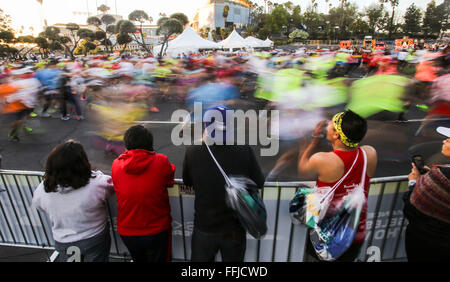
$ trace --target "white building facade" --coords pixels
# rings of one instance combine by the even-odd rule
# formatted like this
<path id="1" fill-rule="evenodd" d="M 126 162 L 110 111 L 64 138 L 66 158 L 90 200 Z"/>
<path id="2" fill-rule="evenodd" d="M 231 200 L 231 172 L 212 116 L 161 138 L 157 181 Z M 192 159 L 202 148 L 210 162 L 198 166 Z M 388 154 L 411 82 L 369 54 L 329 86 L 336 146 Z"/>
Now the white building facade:
<path id="1" fill-rule="evenodd" d="M 206 5 L 198 9 L 197 13 L 191 25 L 196 31 L 203 29 L 209 28 L 211 30 L 218 28 L 224 28 L 229 25 L 233 25 L 238 28 L 242 27 L 249 24 L 250 15 L 251 9 L 251 4 L 246 0 L 208 0 Z M 223 17 L 223 13 L 225 6 L 229 7 L 228 15 L 226 19 Z"/>

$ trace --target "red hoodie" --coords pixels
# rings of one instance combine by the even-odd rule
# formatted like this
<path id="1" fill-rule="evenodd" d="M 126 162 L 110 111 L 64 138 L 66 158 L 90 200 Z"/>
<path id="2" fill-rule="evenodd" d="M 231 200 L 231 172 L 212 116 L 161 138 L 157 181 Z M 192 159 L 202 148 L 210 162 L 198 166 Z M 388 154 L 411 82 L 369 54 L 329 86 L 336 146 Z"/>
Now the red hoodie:
<path id="1" fill-rule="evenodd" d="M 117 199 L 118 210 L 117 223 L 117 230 L 120 235 L 129 236 L 140 236 L 156 234 L 169 229 L 171 225 L 171 220 L 169 198 L 167 188 L 173 186 L 175 166 L 169 162 L 168 158 L 162 154 L 157 154 L 141 149 L 127 151 L 121 155 L 113 162 L 111 174 Z"/>

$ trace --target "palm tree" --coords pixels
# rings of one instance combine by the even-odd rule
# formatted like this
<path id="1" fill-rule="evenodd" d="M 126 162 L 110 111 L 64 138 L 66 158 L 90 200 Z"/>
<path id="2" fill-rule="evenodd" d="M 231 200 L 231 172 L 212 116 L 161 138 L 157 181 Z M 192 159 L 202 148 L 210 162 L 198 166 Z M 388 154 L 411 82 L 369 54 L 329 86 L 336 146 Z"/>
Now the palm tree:
<path id="1" fill-rule="evenodd" d="M 223 12 L 224 22 L 224 28 L 226 24 L 226 20 L 228 16 L 229 12 L 229 7 L 230 6 L 226 5 L 225 4 Z"/>

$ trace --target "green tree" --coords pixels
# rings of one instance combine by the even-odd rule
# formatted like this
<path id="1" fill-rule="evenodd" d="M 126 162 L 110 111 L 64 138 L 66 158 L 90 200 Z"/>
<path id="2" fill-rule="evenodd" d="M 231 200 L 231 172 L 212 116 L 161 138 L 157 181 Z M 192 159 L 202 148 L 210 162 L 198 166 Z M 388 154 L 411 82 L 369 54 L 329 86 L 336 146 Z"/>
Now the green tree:
<path id="1" fill-rule="evenodd" d="M 145 11 L 141 10 L 135 10 L 129 14 L 128 19 L 132 22 L 139 23 L 139 27 L 138 29 L 140 36 L 140 38 L 137 37 L 135 33 L 133 33 L 134 40 L 147 52 L 150 52 L 150 50 L 146 43 L 144 39 L 145 37 L 142 26 L 145 22 L 152 22 L 153 20 Z"/>
<path id="2" fill-rule="evenodd" d="M 433 0 L 429 2 L 426 10 L 424 16 L 422 28 L 425 34 L 432 38 L 436 38 L 440 35 L 442 31 L 447 31 L 450 27 L 449 21 L 450 13 L 450 0 L 445 0 L 441 5 L 436 5 L 435 1 Z"/>
<path id="3" fill-rule="evenodd" d="M 49 49 L 49 45 L 48 40 L 44 37 L 40 36 L 35 39 L 35 43 L 37 44 L 39 48 L 39 52 L 43 58 L 47 57 L 48 55 Z"/>
<path id="4" fill-rule="evenodd" d="M 137 31 L 136 26 L 130 21 L 126 20 L 122 20 L 118 22 L 116 26 L 116 33 L 123 34 L 132 34 L 136 32 Z"/>
<path id="5" fill-rule="evenodd" d="M 74 23 L 70 23 L 66 24 L 66 29 L 68 29 L 70 34 L 70 38 L 73 44 L 73 46 L 72 47 L 68 47 L 68 52 L 69 52 L 72 59 L 74 59 L 74 52 L 78 45 L 81 39 L 78 35 L 77 32 L 80 28 L 78 24 Z"/>
<path id="6" fill-rule="evenodd" d="M 82 39 L 96 40 L 97 39 L 96 34 L 96 32 L 92 31 L 92 30 L 84 28 L 82 28 L 77 31 L 77 33 L 78 37 Z M 102 34 L 102 36 L 101 39 L 103 36 Z"/>
<path id="7" fill-rule="evenodd" d="M 69 37 L 65 36 L 60 36 L 60 29 L 57 27 L 52 26 L 48 26 L 44 31 L 39 34 L 39 37 L 43 37 L 43 38 L 47 39 L 48 44 L 48 48 L 46 48 L 50 51 L 65 51 L 66 56 L 70 56 L 73 57 L 73 54 L 70 53 L 70 46 L 71 40 Z"/>
<path id="8" fill-rule="evenodd" d="M 35 38 L 31 35 L 24 35 L 26 36 L 21 36 L 17 37 L 14 41 L 16 43 L 34 43 Z"/>
<path id="9" fill-rule="evenodd" d="M 206 38 L 208 37 L 210 32 L 210 28 L 208 27 L 204 28 L 200 28 L 199 33 L 202 38 Z"/>
<path id="10" fill-rule="evenodd" d="M 132 36 L 134 36 L 137 30 L 135 25 L 130 21 L 126 20 L 121 20 L 116 24 L 115 28 L 117 45 L 118 44 L 122 46 L 120 53 L 121 55 L 125 50 L 128 44 L 132 42 L 133 40 Z"/>
<path id="11" fill-rule="evenodd" d="M 88 52 L 92 51 L 90 50 L 95 50 L 97 46 L 95 43 L 88 41 L 84 44 L 85 51 L 84 54 L 86 56 Z"/>
<path id="12" fill-rule="evenodd" d="M 446 31 L 446 30 L 450 29 L 450 0 L 444 0 L 444 2 L 438 6 L 438 11 L 440 11 L 442 20 L 442 31 Z"/>
<path id="13" fill-rule="evenodd" d="M 251 36 L 255 36 L 257 33 L 257 28 L 258 27 L 254 26 L 248 25 L 250 26 L 246 26 L 244 31 L 245 37 Z"/>
<path id="14" fill-rule="evenodd" d="M 291 12 L 289 24 L 289 29 L 295 28 L 296 29 L 301 27 L 302 25 L 301 7 L 298 5 L 296 6 L 294 6 Z"/>
<path id="15" fill-rule="evenodd" d="M 157 30 L 157 34 L 163 35 L 163 41 L 162 43 L 160 52 L 159 57 L 162 58 L 164 52 L 168 45 L 168 41 L 171 35 L 175 34 L 180 33 L 183 31 L 183 26 L 181 22 L 177 19 L 173 18 L 167 18 L 169 19 L 162 20 L 160 25 Z"/>
<path id="16" fill-rule="evenodd" d="M 388 33 L 388 37 L 391 38 L 391 35 L 395 32 L 396 28 L 395 23 L 394 25 L 395 10 L 399 3 L 399 0 L 379 0 L 382 4 L 387 3 L 388 3 L 391 5 L 392 11 L 390 17 L 389 22 L 387 26 Z"/>
<path id="17" fill-rule="evenodd" d="M 187 16 L 183 13 L 175 13 L 171 15 L 170 18 L 175 19 L 176 19 L 182 24 L 183 28 L 189 23 L 189 20 Z"/>
<path id="18" fill-rule="evenodd" d="M 258 27 L 258 29 L 264 26 L 265 20 L 265 15 L 264 8 L 255 4 L 255 8 L 253 8 L 250 12 L 250 25 Z"/>
<path id="19" fill-rule="evenodd" d="M 13 43 L 15 36 L 13 32 L 11 31 L 6 30 L 2 30 L 1 32 L 0 30 L 0 39 L 1 43 Z"/>
<path id="20" fill-rule="evenodd" d="M 10 15 L 4 13 L 4 12 L 1 8 L 0 11 L 0 31 L 3 30 L 7 30 L 12 31 L 11 24 L 11 19 Z"/>
<path id="21" fill-rule="evenodd" d="M 441 26 L 441 31 L 448 31 L 446 30 L 450 29 L 450 0 L 444 0 L 444 2 L 437 7 L 440 14 L 439 17 L 441 18 L 442 28 Z"/>
<path id="22" fill-rule="evenodd" d="M 163 23 L 169 19 L 169 17 L 163 16 L 164 17 L 160 17 L 157 22 L 157 26 L 160 27 L 158 26 L 162 26 Z"/>
<path id="23" fill-rule="evenodd" d="M 290 1 L 286 2 L 281 5 L 284 6 L 284 7 L 288 13 L 292 13 L 294 6 L 294 4 Z"/>
<path id="24" fill-rule="evenodd" d="M 104 15 L 100 18 L 100 19 L 103 24 L 107 26 L 114 24 L 116 21 L 116 20 L 112 15 L 106 14 Z"/>
<path id="25" fill-rule="evenodd" d="M 370 32 L 370 27 L 368 23 L 363 19 L 363 15 L 361 13 L 358 18 L 351 24 L 349 28 L 351 35 L 351 37 L 355 39 L 360 38 L 362 38 Z"/>
<path id="26" fill-rule="evenodd" d="M 7 58 L 11 59 L 15 58 L 19 51 L 15 48 L 9 46 L 10 43 L 14 43 L 15 39 L 15 36 L 12 30 L 8 29 L 2 29 L 4 30 L 0 30 L 0 57 L 3 58 Z"/>
<path id="27" fill-rule="evenodd" d="M 347 2 L 343 2 L 341 6 L 330 9 L 329 13 L 327 17 L 331 27 L 335 29 L 333 33 L 337 39 L 341 39 L 344 40 L 349 38 L 351 34 L 350 32 L 350 28 L 352 25 L 360 16 L 358 13 L 358 8 L 355 4 Z M 334 28 L 337 26 L 339 28 Z"/>
<path id="28" fill-rule="evenodd" d="M 207 35 L 204 29 L 202 28 L 199 29 L 199 34 L 202 38 L 206 38 L 207 36 Z"/>
<path id="29" fill-rule="evenodd" d="M 266 18 L 266 23 L 265 25 L 269 28 L 273 35 L 274 34 L 284 34 L 286 35 L 290 21 L 290 15 L 282 5 L 278 5 L 272 10 L 271 14 L 267 15 Z"/>
<path id="30" fill-rule="evenodd" d="M 382 28 L 381 22 L 380 22 L 383 16 L 384 9 L 384 5 L 371 4 L 373 5 L 371 5 L 365 9 L 365 13 L 368 20 L 369 30 L 369 34 L 373 36 L 376 36 L 377 31 Z"/>
<path id="31" fill-rule="evenodd" d="M 35 38 L 31 35 L 24 35 L 26 36 L 21 36 L 17 37 L 14 41 L 14 43 L 24 43 L 28 44 L 35 43 Z M 35 47 L 31 47 L 25 46 L 21 48 L 19 48 L 17 54 L 20 55 L 25 56 L 29 53 L 33 51 Z M 23 51 L 25 51 L 26 52 L 22 54 Z"/>
<path id="32" fill-rule="evenodd" d="M 89 29 L 82 28 L 77 31 L 77 33 L 78 37 L 83 41 L 81 51 L 77 52 L 80 54 L 84 54 L 86 57 L 87 53 L 91 50 L 93 50 L 98 46 L 93 42 L 98 39 L 103 39 L 104 37 L 103 33 L 102 33 L 98 36 L 95 34 L 98 32 L 102 32 L 100 31 L 95 32 Z M 76 52 L 77 51 L 73 52 L 76 53 Z"/>
<path id="33" fill-rule="evenodd" d="M 82 55 L 87 56 L 87 54 L 91 51 L 96 49 L 97 47 L 97 45 L 88 38 L 86 39 L 82 39 L 76 50 L 75 49 L 74 54 L 78 55 Z"/>
<path id="34" fill-rule="evenodd" d="M 303 17 L 303 22 L 307 29 L 308 35 L 309 33 L 309 38 L 314 39 L 319 39 L 322 35 L 323 37 L 323 32 L 326 27 L 326 21 L 323 15 L 320 14 L 316 12 L 313 8 L 314 7 L 309 7 L 304 13 L 302 19 Z"/>
<path id="35" fill-rule="evenodd" d="M 117 43 L 120 45 L 122 45 L 122 50 L 121 48 L 120 54 L 122 54 L 125 50 L 128 44 L 133 40 L 130 35 L 127 34 L 129 33 L 119 33 L 117 37 Z"/>
<path id="36" fill-rule="evenodd" d="M 270 28 L 268 26 L 264 26 L 258 30 L 258 37 L 261 38 L 268 38 L 266 37 L 272 36 L 272 34 Z"/>
<path id="37" fill-rule="evenodd" d="M 406 35 L 410 37 L 417 37 L 419 32 L 421 31 L 422 12 L 413 2 L 407 9 L 405 13 L 404 18 L 403 30 Z"/>
<path id="38" fill-rule="evenodd" d="M 218 34 L 219 34 L 221 40 L 223 40 L 229 36 L 229 34 L 233 31 L 225 28 L 220 28 L 218 27 L 216 31 L 218 30 Z"/>
<path id="39" fill-rule="evenodd" d="M 4 44 L 0 44 L 0 58 L 13 59 L 15 59 L 18 53 L 18 51 L 16 48 L 12 47 L 9 46 Z"/>
<path id="40" fill-rule="evenodd" d="M 104 45 L 107 52 L 112 52 L 113 47 L 111 43 L 111 38 L 114 34 L 115 26 L 114 24 L 116 20 L 113 16 L 108 14 L 105 14 L 100 18 L 94 16 L 87 19 L 87 23 L 90 25 L 96 26 L 98 30 L 100 30 L 104 32 L 104 37 L 101 44 L 103 44 Z"/>
<path id="41" fill-rule="evenodd" d="M 381 38 L 386 36 L 384 34 L 389 32 L 390 24 L 390 15 L 388 11 L 384 10 L 383 13 L 382 17 L 379 20 L 379 24 L 380 28 L 379 29 L 380 33 L 377 35 Z"/>
<path id="42" fill-rule="evenodd" d="M 440 14 L 441 14 L 438 10 L 438 9 L 434 0 L 433 0 L 428 3 L 424 16 L 422 28 L 424 33 L 426 37 L 435 38 L 438 36 L 442 28 L 442 24 Z"/>
<path id="43" fill-rule="evenodd" d="M 294 41 L 300 41 L 308 39 L 309 35 L 307 32 L 302 30 L 296 29 L 289 34 L 289 38 L 293 40 Z"/>

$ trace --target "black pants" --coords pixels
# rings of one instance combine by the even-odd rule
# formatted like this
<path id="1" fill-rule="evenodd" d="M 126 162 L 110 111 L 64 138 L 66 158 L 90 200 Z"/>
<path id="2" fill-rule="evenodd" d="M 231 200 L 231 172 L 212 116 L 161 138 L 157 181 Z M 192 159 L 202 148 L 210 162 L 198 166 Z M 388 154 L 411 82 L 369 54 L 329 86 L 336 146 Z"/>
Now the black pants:
<path id="1" fill-rule="evenodd" d="M 121 237 L 129 252 L 134 262 L 167 262 L 169 254 L 169 230 L 166 230 L 160 233 L 152 235 L 138 236 L 121 236 Z"/>
<path id="2" fill-rule="evenodd" d="M 73 104 L 75 108 L 77 115 L 80 116 L 82 115 L 81 108 L 78 102 L 77 98 L 78 96 L 74 94 L 67 94 L 69 95 L 64 95 L 62 99 L 61 100 L 61 113 L 64 118 L 67 114 L 67 102 L 69 102 Z"/>
<path id="3" fill-rule="evenodd" d="M 245 254 L 246 244 L 246 231 L 243 229 L 236 230 L 229 233 L 217 233 L 219 234 L 203 232 L 194 227 L 191 245 L 192 249 L 191 262 L 213 262 L 218 251 L 220 251 L 223 262 L 243 262 Z"/>
<path id="4" fill-rule="evenodd" d="M 45 101 L 43 106 L 42 113 L 46 113 L 51 104 L 53 100 L 58 98 L 59 94 L 58 91 L 52 91 L 50 92 L 44 93 L 44 95 L 43 96 Z"/>
<path id="5" fill-rule="evenodd" d="M 450 244 L 448 238 L 439 238 L 430 236 L 430 234 L 422 231 L 418 229 L 411 227 L 409 224 L 406 229 L 405 238 L 405 246 L 408 262 L 450 262 Z"/>
<path id="6" fill-rule="evenodd" d="M 359 243 L 354 243 L 350 246 L 348 250 L 343 253 L 335 262 L 353 262 L 356 260 L 360 253 L 363 242 Z M 318 262 L 322 261 L 317 255 L 312 244 L 308 234 L 307 238 L 306 253 L 307 255 L 305 259 L 305 262 Z"/>

